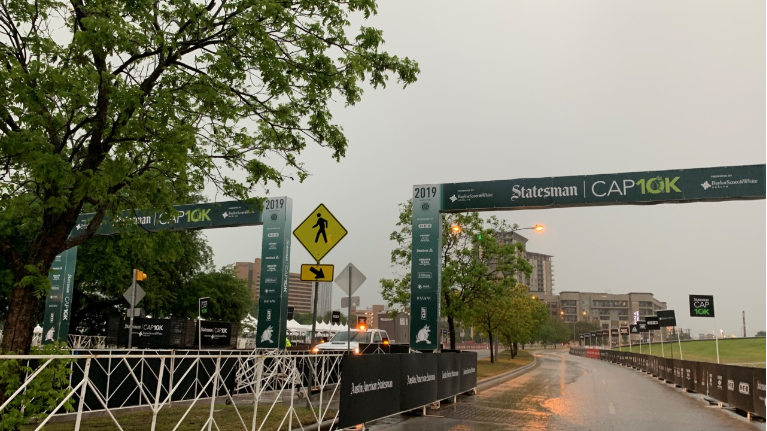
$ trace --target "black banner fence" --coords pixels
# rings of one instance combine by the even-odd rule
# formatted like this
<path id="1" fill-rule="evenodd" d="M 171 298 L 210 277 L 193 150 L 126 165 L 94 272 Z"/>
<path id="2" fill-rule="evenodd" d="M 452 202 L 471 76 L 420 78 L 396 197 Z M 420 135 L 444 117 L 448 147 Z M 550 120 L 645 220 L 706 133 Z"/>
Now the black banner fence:
<path id="1" fill-rule="evenodd" d="M 134 318 L 132 347 L 155 349 L 181 349 L 196 348 L 198 344 L 198 333 L 196 321 L 178 318 L 166 319 Z M 237 341 L 238 323 L 207 321 L 202 321 L 202 348 L 222 349 L 235 348 Z M 122 317 L 113 317 L 108 320 L 107 344 L 123 347 L 128 345 L 129 325 L 129 319 Z"/>
<path id="2" fill-rule="evenodd" d="M 569 354 L 585 357 L 599 359 L 631 367 L 650 374 L 684 389 L 706 395 L 715 400 L 741 410 L 764 418 L 766 414 L 767 371 L 763 368 L 756 368 L 665 358 L 630 352 L 611 351 L 579 347 L 572 347 Z"/>
<path id="3" fill-rule="evenodd" d="M 100 401 L 92 391 L 96 390 L 103 397 L 108 408 L 117 408 L 146 405 L 150 402 L 142 394 L 142 390 L 153 397 L 157 394 L 164 400 L 167 396 L 169 387 L 174 387 L 170 401 L 177 401 L 210 397 L 213 392 L 212 384 L 205 387 L 205 383 L 216 373 L 216 362 L 219 362 L 218 375 L 223 381 L 216 391 L 219 397 L 234 389 L 236 375 L 241 356 L 226 356 L 229 352 L 206 352 L 210 357 L 191 356 L 187 358 L 182 351 L 154 351 L 138 354 L 134 351 L 103 351 L 93 350 L 83 351 L 73 350 L 74 354 L 94 355 L 103 352 L 103 356 L 92 358 L 88 376 L 91 386 L 85 391 L 85 410 L 97 410 L 102 408 Z M 83 380 L 86 358 L 73 360 L 71 382 L 76 383 Z M 167 355 L 164 361 L 156 357 L 144 357 L 144 355 Z M 73 395 L 76 406 L 79 401 L 80 391 Z M 113 359 L 112 355 L 132 355 Z M 162 383 L 158 380 L 162 374 Z"/>
<path id="4" fill-rule="evenodd" d="M 342 376 L 338 428 L 344 428 L 364 423 L 376 419 L 415 409 L 471 390 L 476 387 L 477 354 L 473 352 L 366 355 L 353 355 L 345 356 L 341 365 Z"/>

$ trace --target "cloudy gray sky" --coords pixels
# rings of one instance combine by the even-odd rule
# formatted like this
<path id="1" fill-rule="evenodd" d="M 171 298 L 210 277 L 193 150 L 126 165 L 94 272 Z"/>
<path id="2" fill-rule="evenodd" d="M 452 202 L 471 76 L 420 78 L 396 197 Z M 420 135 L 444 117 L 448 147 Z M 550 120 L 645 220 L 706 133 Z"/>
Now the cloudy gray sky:
<path id="1" fill-rule="evenodd" d="M 314 175 L 303 184 L 287 183 L 280 189 L 270 186 L 270 196 L 289 196 L 294 199 L 293 227 L 323 202 L 351 233 L 322 261 L 341 269 L 351 261 L 369 278 L 359 291 L 363 306 L 381 302 L 378 279 L 393 276 L 388 257 L 393 245 L 388 239 L 397 219 L 398 204 L 409 199 L 414 184 L 494 180 L 754 164 L 765 164 L 765 4 L 764 0 L 730 1 L 427 1 L 381 0 L 379 14 L 367 23 L 383 30 L 388 52 L 417 59 L 422 70 L 419 81 L 404 91 L 392 82 L 386 90 L 368 91 L 359 105 L 345 109 L 340 103 L 334 113 L 351 142 L 346 158 L 337 164 L 323 148 L 308 148 L 302 159 Z M 742 310 L 746 312 L 749 335 L 765 328 L 765 200 L 758 201 L 530 210 L 496 213 L 513 224 L 545 224 L 545 233 L 529 235 L 528 250 L 554 255 L 555 293 L 567 290 L 620 293 L 650 292 L 677 312 L 678 323 L 694 333 L 714 331 L 713 319 L 687 318 L 687 294 L 715 294 L 717 326 L 729 334 L 740 334 Z M 206 230 L 218 266 L 240 261 L 251 261 L 260 254 L 261 228 Z M 310 255 L 297 244 L 292 248 L 291 267 L 296 272 L 302 263 L 313 263 Z M 341 289 L 335 289 L 334 304 L 340 305 Z"/>

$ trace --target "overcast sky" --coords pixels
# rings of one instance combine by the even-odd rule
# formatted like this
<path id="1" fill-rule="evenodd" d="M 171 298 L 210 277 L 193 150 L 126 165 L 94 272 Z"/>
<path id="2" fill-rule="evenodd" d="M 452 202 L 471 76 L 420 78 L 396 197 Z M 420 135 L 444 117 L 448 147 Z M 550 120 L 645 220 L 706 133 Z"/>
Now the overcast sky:
<path id="1" fill-rule="evenodd" d="M 363 306 L 382 303 L 378 279 L 393 276 L 388 257 L 394 244 L 387 239 L 397 220 L 398 204 L 410 198 L 412 185 L 756 164 L 765 164 L 765 0 L 733 1 L 427 1 L 381 0 L 379 14 L 366 24 L 383 29 L 388 52 L 418 60 L 422 71 L 417 83 L 404 90 L 391 82 L 386 90 L 367 91 L 360 104 L 346 109 L 340 103 L 334 113 L 350 141 L 347 157 L 337 164 L 321 147 L 307 149 L 302 158 L 314 176 L 304 182 L 269 188 L 271 196 L 289 196 L 294 200 L 293 228 L 323 202 L 350 232 L 323 261 L 339 270 L 352 261 L 368 278 L 358 292 Z M 528 233 L 528 250 L 554 256 L 555 291 L 650 292 L 676 312 L 680 326 L 692 329 L 693 336 L 716 329 L 712 319 L 688 317 L 688 294 L 714 294 L 718 329 L 741 335 L 741 311 L 745 311 L 749 336 L 765 328 L 765 200 L 755 201 L 510 211 L 495 214 L 521 226 L 546 225 L 545 233 Z M 216 266 L 259 258 L 262 231 L 260 227 L 204 231 L 214 249 Z M 290 258 L 293 272 L 313 258 L 295 241 Z M 334 307 L 340 306 L 341 289 L 333 291 Z"/>

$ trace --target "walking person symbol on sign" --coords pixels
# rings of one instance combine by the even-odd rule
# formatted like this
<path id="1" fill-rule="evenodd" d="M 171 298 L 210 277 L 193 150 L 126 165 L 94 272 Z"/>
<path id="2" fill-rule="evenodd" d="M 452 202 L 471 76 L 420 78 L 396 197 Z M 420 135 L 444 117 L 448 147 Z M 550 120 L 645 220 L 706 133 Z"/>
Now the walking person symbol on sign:
<path id="1" fill-rule="evenodd" d="M 320 235 L 322 235 L 324 242 L 327 243 L 327 237 L 325 229 L 326 229 L 328 225 L 328 221 L 321 217 L 321 213 L 317 213 L 318 220 L 311 228 L 319 227 L 315 237 L 315 243 L 317 243 L 319 239 Z"/>
<path id="2" fill-rule="evenodd" d="M 322 204 L 318 205 L 293 232 L 295 237 L 313 257 L 318 264 L 323 257 L 348 233 L 339 220 L 335 218 L 331 211 Z"/>

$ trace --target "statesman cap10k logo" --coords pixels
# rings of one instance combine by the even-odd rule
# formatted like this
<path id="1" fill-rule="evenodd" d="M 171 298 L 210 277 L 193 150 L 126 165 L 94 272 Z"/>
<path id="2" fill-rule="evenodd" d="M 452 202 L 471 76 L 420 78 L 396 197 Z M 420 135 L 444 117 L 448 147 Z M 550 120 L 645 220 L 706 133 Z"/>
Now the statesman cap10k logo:
<path id="1" fill-rule="evenodd" d="M 715 317 L 714 308 L 714 302 L 713 295 L 689 295 L 690 315 L 692 317 Z"/>

